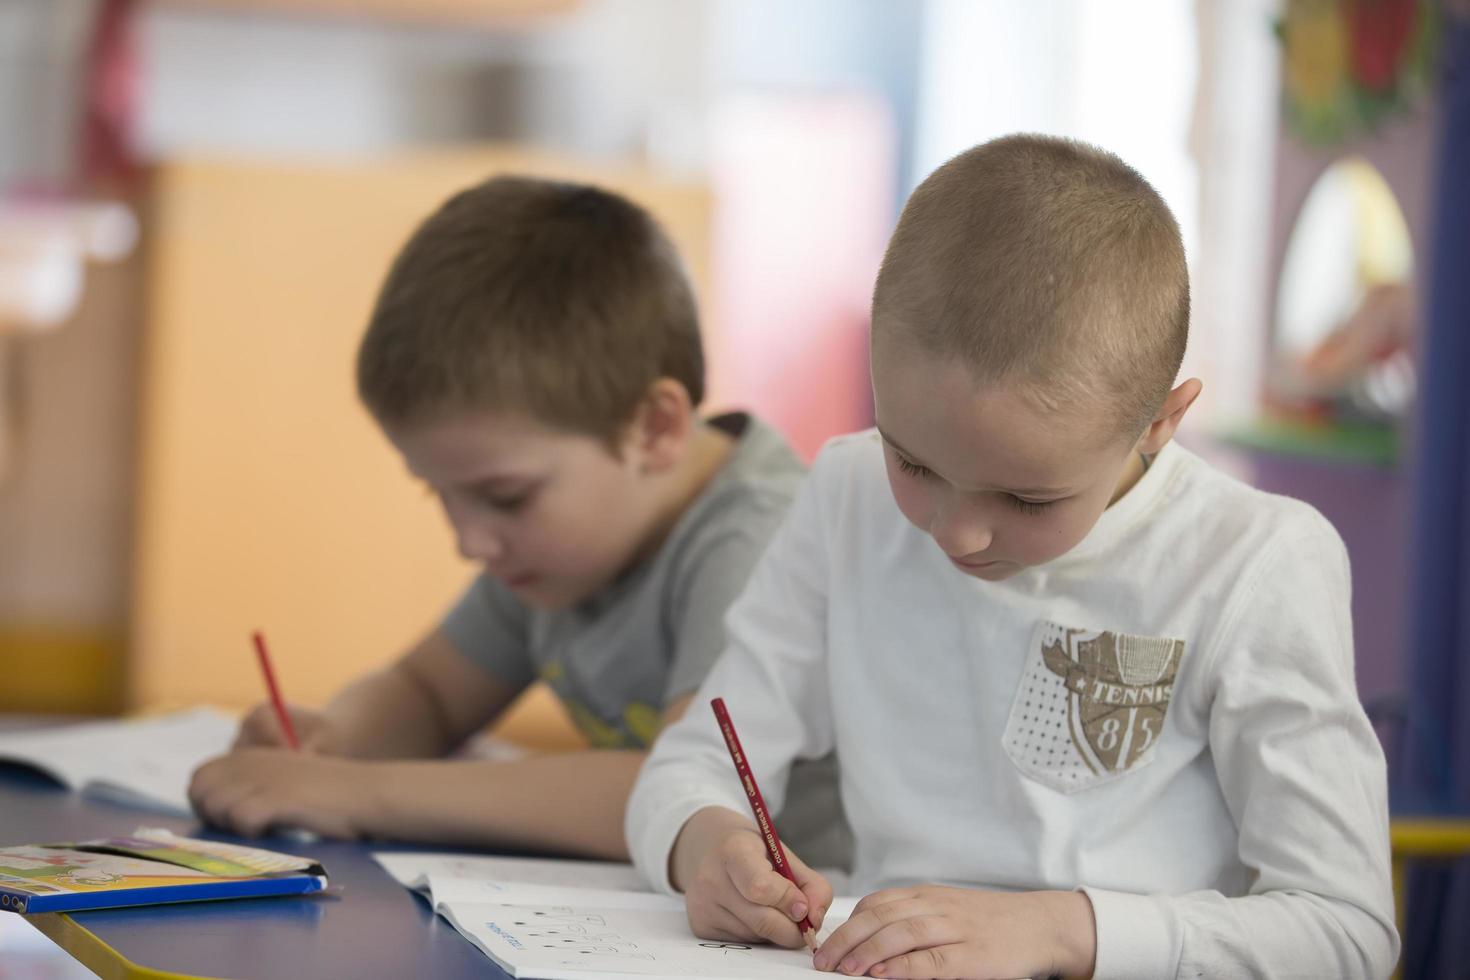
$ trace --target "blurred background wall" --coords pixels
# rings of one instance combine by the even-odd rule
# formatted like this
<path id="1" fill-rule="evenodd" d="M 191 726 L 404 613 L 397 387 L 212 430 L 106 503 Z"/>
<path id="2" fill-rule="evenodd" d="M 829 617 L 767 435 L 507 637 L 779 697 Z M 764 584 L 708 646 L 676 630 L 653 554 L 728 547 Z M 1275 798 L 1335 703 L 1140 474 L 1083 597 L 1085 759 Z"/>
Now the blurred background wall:
<path id="1" fill-rule="evenodd" d="M 1430 208 L 1435 4 L 1344 0 L 1136 0 L 1132 3 L 810 0 L 0 0 L 0 533 L 0 707 L 91 712 L 199 700 L 238 704 L 258 697 L 244 638 L 252 627 L 269 631 L 295 697 L 319 701 L 349 676 L 393 655 L 434 620 L 467 576 L 432 505 L 420 497 L 352 397 L 350 356 L 387 261 L 417 220 L 454 189 L 502 169 L 564 174 L 617 187 L 649 205 L 673 231 L 700 289 L 712 368 L 711 407 L 746 405 L 777 423 L 809 457 L 827 436 L 869 423 L 865 336 L 869 291 L 886 236 L 909 189 L 953 152 L 1007 131 L 1036 130 L 1075 136 L 1117 151 L 1155 184 L 1179 216 L 1194 273 L 1195 313 L 1186 370 L 1207 383 L 1182 439 L 1247 480 L 1313 501 L 1338 525 L 1354 557 L 1359 683 L 1366 700 L 1391 707 L 1404 688 L 1408 497 L 1402 441 L 1413 408 L 1414 325 Z"/>

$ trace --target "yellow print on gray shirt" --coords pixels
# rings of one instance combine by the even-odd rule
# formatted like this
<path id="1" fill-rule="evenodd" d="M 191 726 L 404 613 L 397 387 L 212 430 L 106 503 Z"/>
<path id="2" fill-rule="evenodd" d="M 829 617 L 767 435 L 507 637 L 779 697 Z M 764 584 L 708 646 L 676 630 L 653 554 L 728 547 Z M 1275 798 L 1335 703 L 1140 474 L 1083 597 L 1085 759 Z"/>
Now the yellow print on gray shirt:
<path id="1" fill-rule="evenodd" d="M 1067 793 L 1094 786 L 1146 763 L 1162 731 L 1184 647 L 1183 640 L 1068 628 L 1048 621 L 1037 630 L 1004 737 L 1005 748 L 1015 764 L 1033 778 Z"/>
<path id="2" fill-rule="evenodd" d="M 634 748 L 647 748 L 658 733 L 662 720 L 657 708 L 641 702 L 633 702 L 624 706 L 620 725 L 603 719 L 587 705 L 578 700 L 563 697 L 562 701 L 574 723 L 592 747 L 617 749 Z"/>

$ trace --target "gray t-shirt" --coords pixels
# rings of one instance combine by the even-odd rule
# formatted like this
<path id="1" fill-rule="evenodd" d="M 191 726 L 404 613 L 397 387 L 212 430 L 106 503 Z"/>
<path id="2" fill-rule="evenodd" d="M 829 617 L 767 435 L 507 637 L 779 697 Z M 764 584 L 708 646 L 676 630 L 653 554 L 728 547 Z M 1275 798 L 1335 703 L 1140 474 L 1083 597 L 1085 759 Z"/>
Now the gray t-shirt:
<path id="1" fill-rule="evenodd" d="M 521 689 L 539 678 L 550 684 L 592 746 L 615 748 L 647 748 L 656 734 L 664 707 L 697 688 L 725 646 L 724 614 L 739 593 L 782 519 L 805 472 L 802 463 L 778 433 L 751 416 L 737 413 L 715 417 L 709 423 L 737 439 L 722 469 L 681 516 L 657 552 L 600 593 L 569 609 L 546 611 L 527 606 L 496 581 L 483 575 L 475 580 L 442 622 L 441 630 L 463 654 L 512 687 Z M 834 759 L 793 767 L 787 807 L 777 820 L 784 839 L 806 862 L 846 868 L 851 843 L 837 796 Z"/>

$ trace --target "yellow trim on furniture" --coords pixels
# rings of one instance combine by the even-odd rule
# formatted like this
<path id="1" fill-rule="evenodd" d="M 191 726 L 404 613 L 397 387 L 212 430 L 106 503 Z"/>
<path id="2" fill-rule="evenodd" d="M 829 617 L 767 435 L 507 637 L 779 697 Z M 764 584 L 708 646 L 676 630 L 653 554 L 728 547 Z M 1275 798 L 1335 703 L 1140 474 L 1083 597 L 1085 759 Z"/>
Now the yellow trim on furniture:
<path id="1" fill-rule="evenodd" d="M 122 629 L 43 623 L 27 623 L 0 621 L 0 674 L 7 681 L 0 689 L 0 712 L 56 712 L 72 714 L 114 714 L 123 704 L 124 642 Z"/>
<path id="2" fill-rule="evenodd" d="M 1391 848 L 1396 856 L 1419 858 L 1438 857 L 1453 858 L 1470 854 L 1470 818 L 1396 818 L 1391 821 Z"/>
<path id="3" fill-rule="evenodd" d="M 86 928 L 78 924 L 66 913 L 43 913 L 26 916 L 27 920 L 81 964 L 95 973 L 103 980 L 208 980 L 195 976 L 159 970 L 134 964 Z"/>
<path id="4" fill-rule="evenodd" d="M 1414 817 L 1390 819 L 1390 830 L 1392 865 L 1392 878 L 1395 903 L 1395 918 L 1401 939 L 1406 934 L 1406 893 L 1408 862 L 1424 859 L 1452 859 L 1470 855 L 1470 818 L 1444 818 Z M 1395 980 L 1402 975 L 1397 967 L 1393 975 Z"/>

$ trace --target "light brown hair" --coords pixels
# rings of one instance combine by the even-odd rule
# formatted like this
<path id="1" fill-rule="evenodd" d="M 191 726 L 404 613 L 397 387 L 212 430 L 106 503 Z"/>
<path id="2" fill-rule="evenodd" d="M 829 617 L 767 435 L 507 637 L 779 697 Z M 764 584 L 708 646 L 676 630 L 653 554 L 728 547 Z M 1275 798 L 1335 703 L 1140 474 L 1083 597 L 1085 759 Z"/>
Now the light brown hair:
<path id="1" fill-rule="evenodd" d="M 396 258 L 383 285 L 357 355 L 358 394 L 381 424 L 417 423 L 463 410 L 518 410 L 551 427 L 592 435 L 613 444 L 651 384 L 663 376 L 681 382 L 696 406 L 704 395 L 704 366 L 695 298 L 672 244 L 648 212 L 620 196 L 588 185 L 502 175 L 454 195 L 417 229 Z"/>
<path id="2" fill-rule="evenodd" d="M 1113 430 L 1136 436 L 1151 421 L 1177 376 L 1187 341 L 1189 310 L 1188 272 L 1178 226 L 1164 201 L 1140 174 L 1114 155 L 1080 142 L 1024 133 L 1000 138 L 963 152 L 932 173 L 911 195 L 888 247 L 875 287 L 873 309 L 875 357 L 884 341 L 911 342 L 932 355 L 961 359 L 981 383 L 1015 384 L 1044 410 L 1081 404 Z"/>

